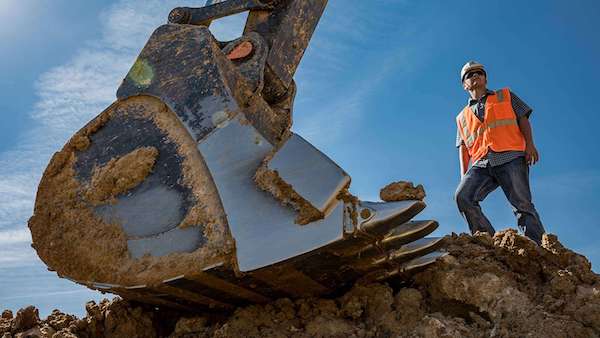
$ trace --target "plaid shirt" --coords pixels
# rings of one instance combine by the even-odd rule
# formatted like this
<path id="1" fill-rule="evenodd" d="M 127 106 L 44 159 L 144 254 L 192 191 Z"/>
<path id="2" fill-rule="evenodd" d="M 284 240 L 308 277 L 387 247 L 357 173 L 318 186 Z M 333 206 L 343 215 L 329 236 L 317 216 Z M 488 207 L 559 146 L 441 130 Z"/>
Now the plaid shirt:
<path id="1" fill-rule="evenodd" d="M 524 152 L 520 151 L 515 151 L 495 152 L 490 149 L 486 155 L 473 164 L 473 166 L 484 168 L 488 166 L 499 166 L 519 157 L 524 156 Z M 480 100 L 469 98 L 468 104 L 475 114 L 478 119 L 483 122 L 485 113 L 485 104 L 486 100 L 489 95 L 496 95 L 494 91 L 488 90 Z M 514 111 L 518 118 L 524 116 L 528 118 L 533 110 L 515 94 L 510 91 L 511 104 Z M 456 147 L 459 147 L 463 142 L 457 129 Z"/>

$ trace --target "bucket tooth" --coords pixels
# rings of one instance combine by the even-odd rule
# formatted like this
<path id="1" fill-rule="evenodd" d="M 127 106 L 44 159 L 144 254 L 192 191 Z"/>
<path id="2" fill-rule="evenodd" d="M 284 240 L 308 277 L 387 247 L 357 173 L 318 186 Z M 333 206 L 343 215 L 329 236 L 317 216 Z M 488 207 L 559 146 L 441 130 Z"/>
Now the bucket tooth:
<path id="1" fill-rule="evenodd" d="M 413 221 L 405 223 L 393 229 L 380 240 L 365 247 L 353 252 L 348 250 L 345 254 L 347 256 L 352 256 L 357 255 L 364 258 L 371 257 L 381 254 L 382 250 L 387 251 L 395 249 L 405 244 L 423 237 L 434 231 L 438 226 L 438 222 L 429 220 L 427 221 Z"/>
<path id="2" fill-rule="evenodd" d="M 417 256 L 425 255 L 437 249 L 442 243 L 442 238 L 424 238 L 407 244 L 397 249 L 386 250 L 383 246 L 371 247 L 369 249 L 354 256 L 354 264 L 356 268 L 362 271 L 370 271 L 381 268 L 383 266 L 389 265 L 396 266 L 401 263 Z"/>
<path id="3" fill-rule="evenodd" d="M 438 249 L 442 245 L 443 237 L 431 237 L 429 238 L 424 238 L 407 244 L 397 249 L 388 252 L 388 256 L 384 258 L 379 259 L 373 262 L 374 265 L 384 264 L 389 261 L 392 261 L 394 264 L 405 261 L 411 258 L 418 256 L 423 256 Z"/>
<path id="4" fill-rule="evenodd" d="M 422 221 L 413 221 L 405 223 L 400 226 L 395 228 L 386 235 L 382 241 L 383 246 L 386 248 L 393 248 L 413 241 L 422 238 L 431 233 L 439 226 L 438 222 L 433 220 L 426 220 Z"/>
<path id="5" fill-rule="evenodd" d="M 425 208 L 425 203 L 417 200 L 409 200 L 411 201 L 391 202 L 374 202 L 360 201 L 359 206 L 358 213 L 364 215 L 366 210 L 369 217 L 363 218 L 362 222 L 352 226 L 346 226 L 345 234 L 344 238 L 327 246 L 326 249 L 337 255 L 344 256 L 354 255 L 371 245 L 382 240 L 385 235 L 397 227 L 401 227 L 410 233 L 414 232 L 414 227 L 424 230 L 437 227 L 437 224 L 431 224 L 405 225 L 409 220 Z M 345 211 L 346 215 L 346 223 L 352 223 L 347 211 Z M 402 233 L 402 230 L 398 230 L 398 234 Z"/>
<path id="6" fill-rule="evenodd" d="M 366 284 L 384 280 L 397 275 L 408 274 L 412 274 L 434 263 L 439 259 L 447 255 L 447 252 L 439 251 L 435 251 L 423 256 L 414 258 L 413 259 L 391 268 L 385 268 L 376 270 L 367 274 L 358 280 L 357 283 L 362 284 Z"/>
<path id="7" fill-rule="evenodd" d="M 330 290 L 337 290 L 360 278 L 365 272 L 373 270 L 373 261 L 385 257 L 389 257 L 387 253 L 399 248 L 404 244 L 424 236 L 435 230 L 439 224 L 435 221 L 412 221 L 397 226 L 383 237 L 367 236 L 348 236 L 337 242 L 313 252 L 282 263 L 284 265 L 288 265 L 310 278 L 317 283 L 324 286 Z M 398 219 L 397 212 L 415 212 L 414 206 L 419 203 L 401 203 L 402 208 L 377 208 L 386 210 L 383 220 Z M 422 250 L 426 253 L 432 249 L 426 245 L 430 245 L 435 249 L 438 239 L 433 239 L 433 245 L 429 242 L 418 242 L 426 246 Z M 406 254 L 409 249 L 417 253 L 418 246 L 409 246 L 405 249 L 400 251 Z M 378 203 L 378 207 L 385 203 Z M 371 216 L 375 216 L 374 212 Z"/>
<path id="8" fill-rule="evenodd" d="M 359 225 L 360 230 L 368 232 L 370 235 L 381 236 L 387 233 L 396 225 L 406 223 L 426 207 L 425 203 L 418 200 L 408 200 L 410 201 L 388 202 L 371 202 L 361 201 L 359 205 L 363 209 L 367 208 L 372 215 Z M 358 211 L 362 214 L 362 210 Z"/>
<path id="9" fill-rule="evenodd" d="M 409 261 L 402 264 L 401 267 L 403 272 L 406 272 L 414 270 L 425 267 L 436 262 L 439 259 L 449 254 L 446 252 L 439 251 L 435 251 L 426 255 L 419 257 L 413 259 Z"/>
<path id="10" fill-rule="evenodd" d="M 435 230 L 438 225 L 436 221 L 416 221 L 403 224 L 388 233 L 382 240 L 375 243 L 370 242 L 366 245 L 362 242 L 354 242 L 352 247 L 353 255 L 339 255 L 339 245 L 334 249 L 325 249 L 315 253 L 301 257 L 284 264 L 291 264 L 293 268 L 301 272 L 316 282 L 333 290 L 341 288 L 358 279 L 366 273 L 380 267 L 381 261 L 392 257 L 399 261 L 405 260 L 420 254 L 426 254 L 439 247 L 442 238 L 429 238 L 411 243 L 409 242 L 419 236 L 423 236 Z"/>

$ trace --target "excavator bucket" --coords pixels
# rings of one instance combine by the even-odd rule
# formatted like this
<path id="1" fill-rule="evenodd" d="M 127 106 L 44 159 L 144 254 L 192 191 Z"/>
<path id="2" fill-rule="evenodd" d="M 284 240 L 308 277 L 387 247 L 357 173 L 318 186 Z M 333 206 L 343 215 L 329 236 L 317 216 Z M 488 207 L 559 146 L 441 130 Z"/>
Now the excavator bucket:
<path id="1" fill-rule="evenodd" d="M 279 297 L 297 297 L 334 294 L 356 282 L 381 280 L 432 264 L 440 255 L 441 238 L 423 238 L 439 226 L 436 221 L 411 221 L 426 205 L 420 200 L 383 203 L 362 201 L 348 193 L 350 178 L 339 166 L 302 137 L 289 131 L 295 87 L 292 77 L 327 2 L 323 0 L 240 1 L 230 0 L 199 8 L 175 8 L 169 16 L 169 22 L 155 30 L 119 88 L 115 102 L 75 134 L 51 160 L 39 185 L 34 214 L 29 222 L 34 246 L 42 260 L 60 275 L 88 287 L 138 301 L 189 310 L 229 309 L 241 304 L 271 301 Z M 250 12 L 243 37 L 227 43 L 216 40 L 209 30 L 210 20 L 246 10 Z"/>

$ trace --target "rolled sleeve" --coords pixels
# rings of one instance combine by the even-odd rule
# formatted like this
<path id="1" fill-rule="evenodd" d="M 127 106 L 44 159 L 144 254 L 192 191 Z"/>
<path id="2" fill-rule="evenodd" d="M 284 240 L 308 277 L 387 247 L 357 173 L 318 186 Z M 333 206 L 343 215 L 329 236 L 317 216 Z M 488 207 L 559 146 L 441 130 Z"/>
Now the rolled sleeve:
<path id="1" fill-rule="evenodd" d="M 511 104 L 514 111 L 517 117 L 524 117 L 522 116 L 529 118 L 533 110 L 522 100 L 514 93 L 511 90 L 510 94 L 511 98 Z"/>

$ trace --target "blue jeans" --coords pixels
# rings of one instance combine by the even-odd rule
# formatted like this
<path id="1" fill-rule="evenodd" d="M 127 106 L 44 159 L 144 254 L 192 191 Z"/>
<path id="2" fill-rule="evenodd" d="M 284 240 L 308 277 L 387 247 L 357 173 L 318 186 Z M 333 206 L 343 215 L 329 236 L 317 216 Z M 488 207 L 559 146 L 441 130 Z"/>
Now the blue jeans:
<path id="1" fill-rule="evenodd" d="M 489 166 L 485 168 L 471 167 L 463 177 L 456 191 L 455 197 L 459 210 L 468 223 L 471 233 L 478 231 L 487 232 L 493 235 L 496 231 L 483 213 L 479 204 L 490 193 L 500 186 L 512 206 L 520 228 L 527 236 L 539 244 L 545 231 L 538 214 L 531 200 L 531 194 L 529 184 L 529 168 L 523 156 L 502 165 L 494 167 Z"/>

